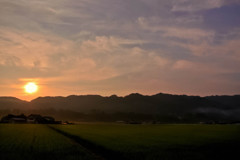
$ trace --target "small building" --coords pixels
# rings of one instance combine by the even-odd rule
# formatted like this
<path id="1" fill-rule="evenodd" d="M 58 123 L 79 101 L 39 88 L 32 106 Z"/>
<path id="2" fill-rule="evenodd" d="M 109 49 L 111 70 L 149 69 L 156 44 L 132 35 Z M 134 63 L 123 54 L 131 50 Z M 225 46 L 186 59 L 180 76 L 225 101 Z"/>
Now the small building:
<path id="1" fill-rule="evenodd" d="M 38 114 L 32 114 L 28 116 L 27 119 L 27 123 L 29 123 L 40 124 L 44 122 L 44 120 L 42 116 Z"/>
<path id="2" fill-rule="evenodd" d="M 55 119 L 53 117 L 47 116 L 42 117 L 48 122 L 55 122 Z"/>
<path id="3" fill-rule="evenodd" d="M 4 123 L 26 123 L 27 122 L 27 118 L 24 114 L 18 115 L 14 115 L 10 114 L 6 116 L 1 119 L 1 122 Z"/>
<path id="4" fill-rule="evenodd" d="M 38 114 L 32 114 L 27 117 L 27 121 L 28 123 L 43 124 L 54 124 L 56 123 L 54 118 L 49 116 L 42 116 Z"/>
<path id="5" fill-rule="evenodd" d="M 41 124 L 61 124 L 61 121 L 54 121 L 56 120 L 52 117 L 48 116 L 42 116 L 38 114 L 32 114 L 28 116 L 23 115 L 25 114 L 18 115 L 14 115 L 10 114 L 2 118 L 0 122 L 3 123 L 24 123 Z"/>

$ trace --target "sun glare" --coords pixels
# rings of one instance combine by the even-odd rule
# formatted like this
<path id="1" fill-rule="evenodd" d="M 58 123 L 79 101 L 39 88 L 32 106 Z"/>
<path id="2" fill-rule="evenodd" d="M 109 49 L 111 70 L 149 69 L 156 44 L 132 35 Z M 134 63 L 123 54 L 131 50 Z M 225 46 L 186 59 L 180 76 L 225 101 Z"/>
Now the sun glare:
<path id="1" fill-rule="evenodd" d="M 24 86 L 25 92 L 30 94 L 34 93 L 38 90 L 38 86 L 33 82 L 30 82 L 28 83 Z"/>

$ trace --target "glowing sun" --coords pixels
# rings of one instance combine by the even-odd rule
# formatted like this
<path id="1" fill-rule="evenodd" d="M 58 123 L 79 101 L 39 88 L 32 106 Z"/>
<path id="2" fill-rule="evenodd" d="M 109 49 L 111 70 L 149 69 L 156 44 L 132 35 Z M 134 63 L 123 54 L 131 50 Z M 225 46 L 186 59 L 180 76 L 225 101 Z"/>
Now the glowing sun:
<path id="1" fill-rule="evenodd" d="M 34 82 L 30 82 L 28 83 L 24 86 L 25 92 L 31 94 L 37 92 L 38 88 L 38 87 Z"/>

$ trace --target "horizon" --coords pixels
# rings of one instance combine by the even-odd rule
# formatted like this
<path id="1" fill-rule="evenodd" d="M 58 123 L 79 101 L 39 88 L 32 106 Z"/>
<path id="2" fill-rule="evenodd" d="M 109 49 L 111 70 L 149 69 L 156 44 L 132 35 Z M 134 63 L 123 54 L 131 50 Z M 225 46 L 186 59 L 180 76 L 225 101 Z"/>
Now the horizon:
<path id="1" fill-rule="evenodd" d="M 155 0 L 134 0 L 128 1 L 106 0 L 97 1 L 73 0 L 50 1 L 26 0 L 0 0 L 0 96 L 8 95 L 29 101 L 37 97 L 52 96 L 58 95 L 63 96 L 79 94 L 96 94 L 106 96 L 114 94 L 122 96 L 132 93 L 140 93 L 146 95 L 152 95 L 159 92 L 175 94 L 206 96 L 213 95 L 233 95 L 240 94 L 240 69 L 240 1 L 234 0 L 165 0 L 161 1 Z"/>
<path id="2" fill-rule="evenodd" d="M 76 94 L 61 96 L 62 95 L 49 96 L 45 95 L 47 96 L 42 96 L 36 97 L 30 100 L 22 99 L 18 97 L 10 96 L 0 96 L 0 98 L 16 98 L 20 100 L 30 102 L 36 99 L 41 98 L 48 98 L 46 97 L 54 98 L 58 97 L 65 98 L 72 96 L 95 96 L 108 97 L 115 96 L 124 98 L 125 97 L 130 96 L 128 95 L 138 94 L 142 96 L 152 96 L 160 94 L 176 96 L 185 96 L 202 97 L 200 98 L 215 96 L 220 96 L 218 97 L 225 96 L 239 96 L 240 94 L 234 94 L 230 95 L 229 93 L 229 95 L 225 94 L 219 95 L 208 95 L 204 96 L 196 95 L 180 94 L 175 94 L 159 92 L 154 94 L 144 94 L 136 92 L 132 92 L 134 93 L 130 93 L 125 95 L 121 95 L 113 94 L 109 95 L 93 94 Z"/>

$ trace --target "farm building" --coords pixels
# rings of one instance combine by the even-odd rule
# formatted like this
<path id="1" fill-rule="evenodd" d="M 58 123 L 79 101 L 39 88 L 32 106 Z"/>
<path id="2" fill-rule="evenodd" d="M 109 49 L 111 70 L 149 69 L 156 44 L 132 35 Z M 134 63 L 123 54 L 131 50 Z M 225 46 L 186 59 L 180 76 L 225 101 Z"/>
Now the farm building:
<path id="1" fill-rule="evenodd" d="M 38 114 L 32 114 L 28 116 L 23 115 L 25 114 L 18 115 L 14 115 L 10 114 L 6 116 L 1 119 L 1 123 L 26 123 L 43 124 L 58 124 L 62 122 L 56 121 L 53 117 L 47 116 L 42 116 Z"/>
<path id="2" fill-rule="evenodd" d="M 6 116 L 1 119 L 1 122 L 4 123 L 26 123 L 27 122 L 27 118 L 24 114 L 18 115 L 14 115 L 10 114 Z"/>
<path id="3" fill-rule="evenodd" d="M 28 123 L 43 124 L 52 124 L 56 123 L 55 119 L 53 117 L 47 116 L 42 116 L 38 114 L 32 114 L 27 117 L 27 121 Z"/>

